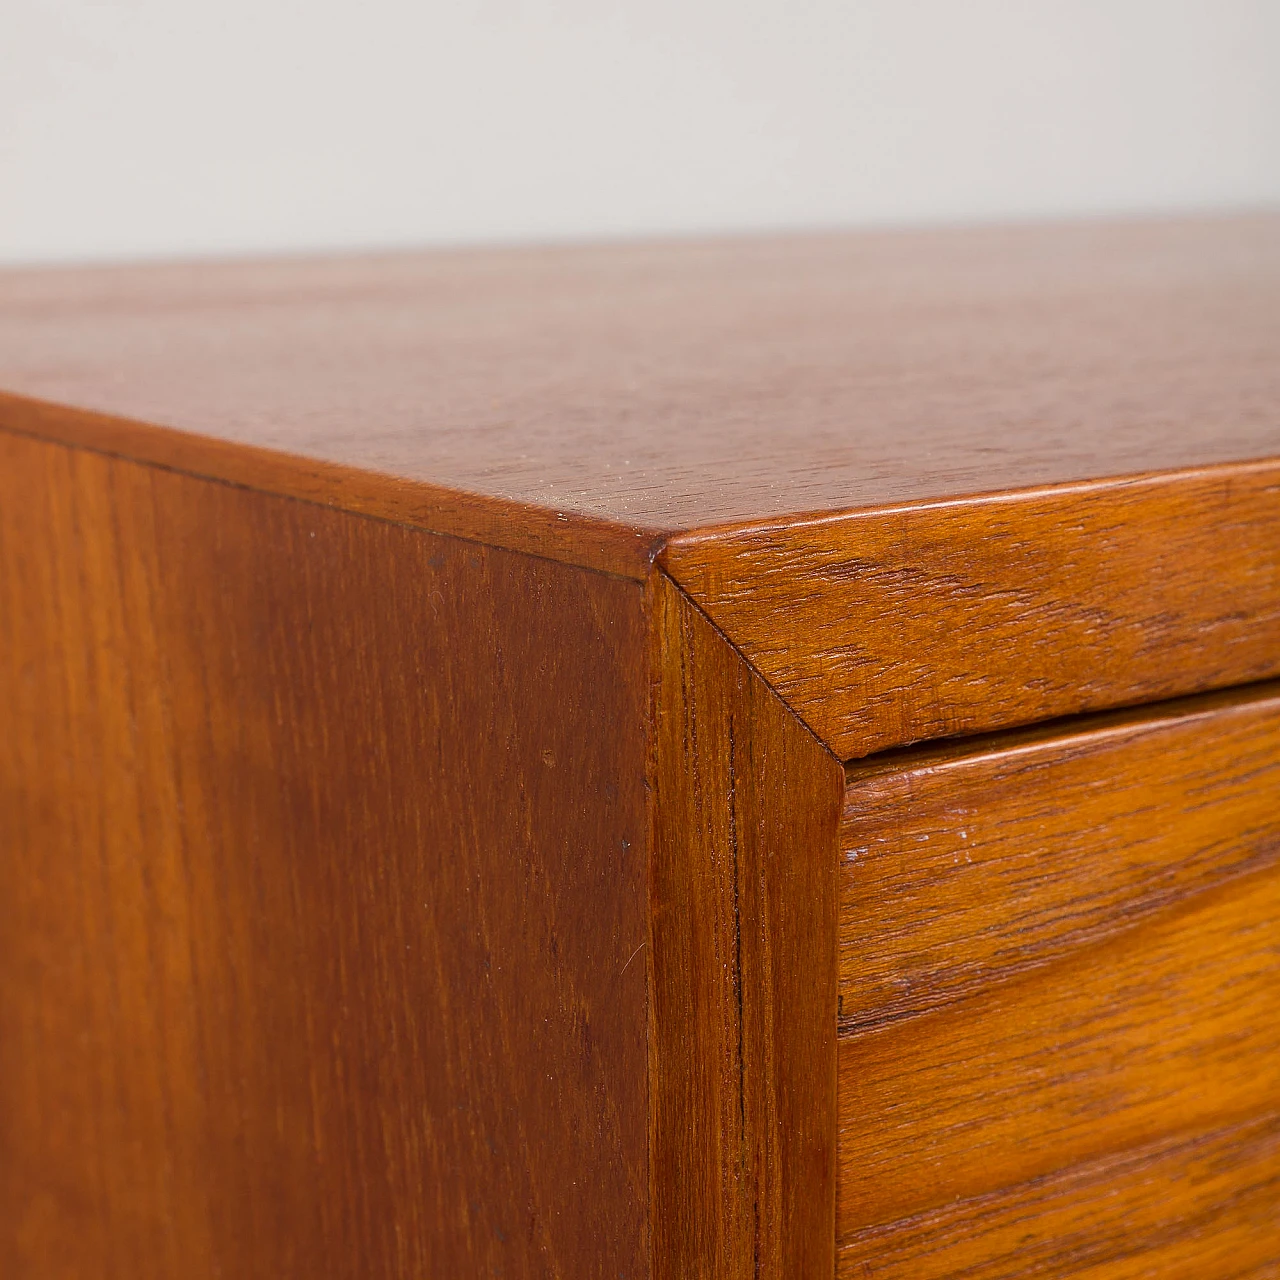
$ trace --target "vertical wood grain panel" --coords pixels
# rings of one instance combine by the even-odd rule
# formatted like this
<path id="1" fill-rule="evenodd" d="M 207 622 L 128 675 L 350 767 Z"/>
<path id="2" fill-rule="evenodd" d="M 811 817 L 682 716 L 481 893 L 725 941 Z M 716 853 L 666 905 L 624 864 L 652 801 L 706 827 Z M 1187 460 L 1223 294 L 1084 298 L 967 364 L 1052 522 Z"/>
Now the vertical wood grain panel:
<path id="1" fill-rule="evenodd" d="M 667 579 L 658 577 L 653 588 L 656 655 L 651 977 L 651 1179 L 654 1274 L 664 1280 L 832 1276 L 834 1268 L 835 1051 L 836 1046 L 835 873 L 843 770 Z"/>
<path id="2" fill-rule="evenodd" d="M 0 433 L 0 1273 L 13 1280 L 77 1277 L 641 1277 L 647 1272 L 646 983 L 644 963 L 627 963 L 646 939 L 646 632 L 639 584 Z"/>

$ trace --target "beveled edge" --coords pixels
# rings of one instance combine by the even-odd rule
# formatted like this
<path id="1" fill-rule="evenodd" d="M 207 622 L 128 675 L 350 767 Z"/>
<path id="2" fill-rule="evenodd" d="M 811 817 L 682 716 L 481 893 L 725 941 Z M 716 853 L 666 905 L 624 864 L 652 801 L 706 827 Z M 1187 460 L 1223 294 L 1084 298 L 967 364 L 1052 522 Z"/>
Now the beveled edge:
<path id="1" fill-rule="evenodd" d="M 931 740 L 1007 730 L 1065 716 L 1145 704 L 1280 676 L 1280 456 L 950 498 L 742 523 L 672 534 L 656 560 L 826 746 L 846 761 Z M 1066 696 L 1043 696 L 1074 649 L 1064 621 L 1072 614 L 1104 660 Z M 911 648 L 909 632 L 926 618 L 958 628 L 971 619 L 974 643 L 961 654 Z M 1009 575 L 1009 558 L 989 557 L 998 540 L 1034 542 L 1048 572 L 1023 581 Z M 969 706 L 949 701 L 945 680 L 968 674 L 973 663 L 974 684 L 1003 685 L 1002 699 L 974 695 Z M 995 628 L 977 626 L 976 614 L 985 604 L 1007 602 Z M 917 687 L 876 682 L 881 673 L 902 672 L 915 662 Z M 1200 556 L 1190 570 L 1177 564 L 1176 537 Z M 1007 603 L 1041 590 L 1044 600 Z M 1129 576 L 1119 592 L 1116 564 Z M 1236 596 L 1224 595 L 1234 574 Z"/>
<path id="2" fill-rule="evenodd" d="M 263 447 L 232 442 L 0 391 L 0 429 L 215 481 L 325 506 L 643 582 L 667 534 L 661 530 L 624 524 L 588 514 L 484 495 Z"/>

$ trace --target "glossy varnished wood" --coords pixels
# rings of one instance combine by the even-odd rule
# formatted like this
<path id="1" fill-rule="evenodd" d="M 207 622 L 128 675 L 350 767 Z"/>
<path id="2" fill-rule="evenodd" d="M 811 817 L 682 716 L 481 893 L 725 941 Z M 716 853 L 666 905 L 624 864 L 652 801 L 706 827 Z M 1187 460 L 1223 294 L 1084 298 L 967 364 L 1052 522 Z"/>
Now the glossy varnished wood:
<path id="1" fill-rule="evenodd" d="M 1280 1205 L 1273 1118 L 1280 1101 L 1280 689 L 1264 686 L 884 756 L 849 766 L 841 842 L 838 1229 L 841 1275 L 856 1277 L 1195 1275 L 1232 1278 L 1248 1266 L 1280 1263 Z"/>
<path id="2" fill-rule="evenodd" d="M 845 759 L 944 734 L 971 733 L 1279 675 L 1280 375 L 1280 216 L 429 254 L 0 274 L 0 427 L 645 580 L 655 556 L 825 744 Z M 1072 486 L 1155 471 L 1175 474 L 1081 492 Z"/>
<path id="3" fill-rule="evenodd" d="M 651 974 L 651 1186 L 654 1280 L 753 1280 L 757 1277 L 824 1277 L 833 1272 L 836 1078 L 835 866 L 843 770 L 673 585 L 661 577 L 654 583 L 654 833 L 649 967 Z"/>
<path id="4" fill-rule="evenodd" d="M 839 1049 L 839 1151 L 838 1228 L 839 1236 L 1022 1183 L 1169 1135 L 1280 1108 L 1280 872 L 1273 868 L 1228 884 L 1105 944 L 907 1023 L 841 1038 Z"/>
<path id="5" fill-rule="evenodd" d="M 922 739 L 979 732 L 1280 675 L 1280 461 L 921 506 L 676 539 L 663 552 L 662 563 L 818 736 L 846 760 Z"/>
<path id="6" fill-rule="evenodd" d="M 171 430 L 110 435 L 124 451 L 261 484 L 436 522 L 440 531 L 525 539 L 522 520 L 502 526 L 442 494 L 483 495 L 663 533 L 780 516 L 864 508 L 1276 455 L 1280 448 L 1280 216 L 753 238 L 560 249 L 480 251 L 0 274 L 0 388 L 19 397 L 98 412 L 114 424 L 47 415 L 37 427 L 93 443 L 135 421 Z M 342 467 L 321 483 L 306 467 L 204 446 L 211 439 Z M 376 477 L 429 486 L 419 503 Z"/>
<path id="7" fill-rule="evenodd" d="M 42 439 L 65 442 L 111 456 L 155 461 L 166 469 L 197 477 L 214 477 L 260 493 L 282 495 L 430 531 L 444 531 L 461 538 L 643 580 L 662 537 L 652 530 L 532 502 L 516 501 L 386 473 L 375 456 L 361 468 L 312 456 L 287 453 L 246 441 L 234 442 L 182 432 L 7 394 L 0 385 L 0 428 Z"/>
<path id="8" fill-rule="evenodd" d="M 1280 1074 L 1278 793 L 1280 638 L 1280 216 L 0 274 L 0 1211 L 0 1273 L 27 1276 L 626 1276 L 631 1280 L 1062 1275 L 1254 1280 L 1273 1274 Z"/>
<path id="9" fill-rule="evenodd" d="M 1118 713 L 988 739 L 895 754 L 849 768 L 841 841 L 840 922 L 840 1019 L 847 1033 L 871 1028 L 927 1012 L 1111 938 L 1189 897 L 1251 870 L 1280 862 L 1280 687 L 1262 684 L 1244 693 L 1210 695 L 1136 713 Z"/>
<path id="10" fill-rule="evenodd" d="M 0 433 L 0 1200 L 0 1275 L 17 1280 L 69 1277 L 644 1276 L 648 1261 L 647 1043 L 645 962 L 629 963 L 646 941 L 646 638 L 640 587 L 615 578 Z"/>
<path id="11" fill-rule="evenodd" d="M 1276 1239 L 1280 1190 L 1280 1115 L 1272 1113 L 1224 1128 L 1176 1137 L 1100 1159 L 1012 1189 L 956 1203 L 887 1228 L 867 1230 L 845 1240 L 839 1252 L 837 1274 L 841 1280 L 1023 1280 L 1040 1276 L 1117 1280 L 1204 1280 L 1210 1276 L 1241 1280 L 1272 1280 L 1280 1274 Z"/>

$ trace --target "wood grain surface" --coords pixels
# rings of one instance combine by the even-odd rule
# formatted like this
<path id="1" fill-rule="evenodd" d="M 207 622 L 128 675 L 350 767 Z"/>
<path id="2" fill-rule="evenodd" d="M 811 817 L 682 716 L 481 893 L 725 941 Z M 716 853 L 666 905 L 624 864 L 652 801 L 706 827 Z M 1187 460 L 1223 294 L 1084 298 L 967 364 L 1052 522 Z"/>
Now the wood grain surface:
<path id="1" fill-rule="evenodd" d="M 438 253 L 189 265 L 0 272 L 0 427 L 645 581 L 656 558 L 825 744 L 846 760 L 912 742 L 1165 698 L 1280 674 L 1280 215 Z"/>
<path id="2" fill-rule="evenodd" d="M 1280 1275 L 1277 1242 L 1277 1207 L 1280 1202 L 1280 1117 L 1272 1113 L 1230 1127 L 1165 1140 L 1093 1162 L 1006 1191 L 959 1202 L 903 1222 L 859 1233 L 841 1244 L 836 1274 L 843 1280 L 1025 1280 L 1035 1276 L 1079 1280 L 1203 1280 L 1271 1280 Z"/>
<path id="3" fill-rule="evenodd" d="M 10 1280 L 88 1277 L 644 1276 L 647 1246 L 646 973 L 637 952 L 646 941 L 646 635 L 640 587 L 622 580 L 0 433 L 0 1097 L 0 1273 Z"/>
<path id="4" fill-rule="evenodd" d="M 1280 461 L 913 507 L 673 540 L 662 553 L 662 564 L 819 737 L 846 760 L 923 739 L 980 732 L 1114 706 L 1144 702 L 1280 675 Z"/>
<path id="5" fill-rule="evenodd" d="M 1280 1265 L 1280 1161 L 1275 1118 L 1280 1104 L 1280 687 L 1272 684 L 881 756 L 849 766 L 841 841 L 838 1233 L 840 1277 L 928 1280 L 965 1275 L 979 1280 L 1044 1275 L 1112 1280 L 1160 1275 L 1232 1280 Z"/>
<path id="6" fill-rule="evenodd" d="M 841 1028 L 850 1033 L 913 1017 L 1098 944 L 1226 880 L 1280 861 L 1280 686 L 1269 684 L 1127 712 L 881 757 L 849 768 L 843 824 L 839 930 Z"/>
<path id="7" fill-rule="evenodd" d="M 1275 1269 L 1254 1228 L 1277 1203 L 1275 1115 L 1280 1108 L 1280 867 L 1276 866 L 1280 694 L 1208 691 L 1280 678 L 1280 215 L 1255 217 L 0 273 L 0 1215 L 0 1273 L 7 1276 L 470 1276 L 760 1280 L 841 1276 L 1269 1276 Z M 1192 695 L 1200 699 L 940 747 L 910 745 Z"/>
<path id="8" fill-rule="evenodd" d="M 839 1040 L 839 1236 L 1036 1178 L 1073 1164 L 1155 1140 L 1168 1133 L 1211 1126 L 1280 1105 L 1280 874 L 1273 868 L 1192 900 L 1188 906 L 1045 969 L 909 1022 Z"/>
<path id="9" fill-rule="evenodd" d="M 360 468 L 314 456 L 287 453 L 248 442 L 230 442 L 6 394 L 0 387 L 0 428 L 42 439 L 64 442 L 110 456 L 143 460 L 183 474 L 220 479 L 246 489 L 293 498 L 485 544 L 588 567 L 642 582 L 663 538 L 653 530 L 551 506 L 466 491 L 384 472 L 375 456 Z"/>
<path id="10" fill-rule="evenodd" d="M 654 825 L 649 962 L 651 991 L 651 1212 L 654 1280 L 755 1280 L 759 1277 L 833 1275 L 836 1047 L 835 872 L 843 770 L 676 589 L 660 576 L 652 587 L 655 651 Z"/>
<path id="11" fill-rule="evenodd" d="M 648 536 L 783 516 L 857 509 L 1280 455 L 1280 215 L 703 241 L 0 273 L 0 422 L 220 477 L 572 559 L 642 574 Z M 587 527 L 558 536 L 555 522 L 583 515 L 633 532 Z M 504 525 L 478 497 L 496 498 L 522 513 Z M 29 400 L 88 411 L 93 418 L 40 409 Z"/>

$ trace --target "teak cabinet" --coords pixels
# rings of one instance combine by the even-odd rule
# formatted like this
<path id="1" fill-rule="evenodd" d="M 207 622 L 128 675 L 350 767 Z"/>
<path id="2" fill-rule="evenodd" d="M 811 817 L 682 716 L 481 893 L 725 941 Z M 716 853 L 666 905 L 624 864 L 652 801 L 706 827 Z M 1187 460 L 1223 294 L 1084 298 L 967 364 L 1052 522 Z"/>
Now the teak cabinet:
<path id="1" fill-rule="evenodd" d="M 4 1277 L 381 1277 L 750 1278 L 1265 1277 L 1280 1275 L 1280 218 L 1225 219 L 5 273 L 0 279 L 0 1267 Z"/>

